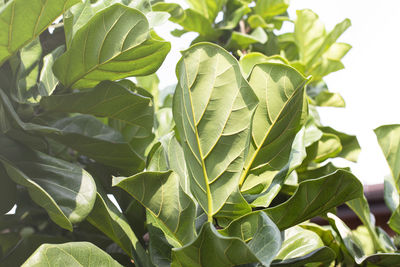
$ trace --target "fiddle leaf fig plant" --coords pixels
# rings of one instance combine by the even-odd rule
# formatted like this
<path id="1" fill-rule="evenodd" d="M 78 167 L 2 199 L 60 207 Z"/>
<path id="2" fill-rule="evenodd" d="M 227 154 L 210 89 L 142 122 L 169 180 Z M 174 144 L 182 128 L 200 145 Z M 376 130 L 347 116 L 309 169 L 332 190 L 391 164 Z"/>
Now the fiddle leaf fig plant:
<path id="1" fill-rule="evenodd" d="M 1 0 L 0 7 L 0 266 L 7 266 L 161 266 L 370 266 L 398 266 L 400 255 L 393 238 L 376 225 L 363 193 L 363 186 L 348 168 L 336 168 L 329 160 L 337 156 L 356 163 L 360 148 L 356 137 L 336 130 L 320 122 L 316 106 L 344 107 L 345 103 L 340 95 L 329 90 L 323 78 L 330 73 L 344 68 L 341 60 L 352 46 L 336 41 L 351 24 L 347 18 L 328 32 L 312 10 L 298 10 L 294 19 L 288 16 L 289 1 L 217 0 L 187 1 L 189 8 L 183 9 L 178 2 L 154 0 L 53 0 L 43 1 Z M 388 225 L 400 235 L 399 188 L 399 126 L 394 125 L 377 128 L 376 133 L 392 171 L 385 183 L 385 199 L 393 214 Z M 170 72 L 175 69 L 177 83 L 172 86 L 165 85 L 159 71 L 174 44 L 160 37 L 167 32 L 179 37 L 188 32 L 195 32 L 197 36 L 182 54 L 177 64 L 167 65 Z M 364 224 L 356 230 L 350 230 L 335 214 L 335 207 L 346 203 Z M 310 222 L 316 215 L 325 218 L 330 225 L 322 226 Z M 278 34 L 284 22 L 294 24 L 294 31 Z"/>

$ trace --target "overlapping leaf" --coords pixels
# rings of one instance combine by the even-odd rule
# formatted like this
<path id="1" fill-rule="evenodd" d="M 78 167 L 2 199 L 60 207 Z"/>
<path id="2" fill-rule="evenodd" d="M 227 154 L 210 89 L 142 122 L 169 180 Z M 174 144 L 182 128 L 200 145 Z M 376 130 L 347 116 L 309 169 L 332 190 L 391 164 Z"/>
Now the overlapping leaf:
<path id="1" fill-rule="evenodd" d="M 122 266 L 109 255 L 96 246 L 88 242 L 69 242 L 71 243 L 59 244 L 45 244 L 40 246 L 22 266 L 26 267 L 31 266 L 44 267 L 59 266 L 93 266 L 116 267 L 120 267 Z"/>
<path id="2" fill-rule="evenodd" d="M 115 80 L 130 76 L 148 75 L 154 72 L 159 68 L 170 48 L 170 43 L 158 39 L 161 39 L 154 34 L 154 38 L 150 36 L 148 21 L 144 15 L 139 11 L 120 4 L 115 4 L 105 9 L 100 11 L 93 16 L 86 25 L 79 29 L 75 35 L 67 52 L 57 59 L 53 68 L 54 72 L 59 80 L 67 87 L 82 88 L 89 88 L 94 86 L 103 80 Z"/>
<path id="3" fill-rule="evenodd" d="M 124 250 L 129 256 L 133 258 L 138 266 L 146 266 L 147 256 L 137 237 L 135 235 L 124 216 L 114 205 L 111 201 L 106 198 L 103 198 L 101 194 L 97 192 L 96 200 L 93 208 L 87 219 L 94 226 L 104 233 Z"/>
<path id="4" fill-rule="evenodd" d="M 175 172 L 145 172 L 126 178 L 122 177 L 113 179 L 113 185 L 120 187 L 126 191 L 141 203 L 155 218 L 158 225 L 155 227 L 161 228 L 166 235 L 170 243 L 176 247 L 182 246 L 193 240 L 196 234 L 194 224 L 196 208 L 194 203 L 188 195 L 180 188 L 179 179 Z"/>
<path id="5" fill-rule="evenodd" d="M 280 248 L 281 242 L 280 232 L 270 219 L 266 215 L 261 212 L 256 212 L 245 216 L 233 222 L 230 226 L 219 233 L 212 224 L 208 222 L 204 224 L 196 240 L 182 248 L 177 248 L 173 249 L 172 256 L 173 261 L 171 266 L 234 266 L 242 264 L 259 263 L 268 266 Z"/>
<path id="6" fill-rule="evenodd" d="M 317 179 L 308 180 L 299 184 L 298 188 L 292 197 L 284 203 L 274 207 L 265 209 L 265 211 L 270 218 L 276 223 L 279 229 L 283 230 L 328 211 L 332 208 L 337 206 L 349 200 L 363 196 L 362 195 L 362 185 L 357 178 L 347 171 L 339 170 L 331 174 Z"/>
<path id="7" fill-rule="evenodd" d="M 0 152 L 0 160 L 10 178 L 15 182 L 27 188 L 31 197 L 36 203 L 47 211 L 51 219 L 60 226 L 64 228 L 72 231 L 72 224 L 82 221 L 90 212 L 94 204 L 96 192 L 96 186 L 90 174 L 78 166 L 67 162 L 27 148 L 10 139 L 4 135 L 0 135 L 0 142 L 2 149 Z"/>
<path id="8" fill-rule="evenodd" d="M 240 179 L 241 190 L 245 192 L 260 193 L 266 183 L 271 181 L 272 177 L 286 164 L 289 158 L 292 143 L 298 130 L 299 130 L 307 115 L 307 105 L 305 101 L 305 85 L 307 81 L 301 74 L 294 69 L 285 65 L 273 63 L 263 63 L 255 66 L 252 71 L 249 77 L 249 83 L 256 93 L 260 101 L 259 105 L 256 110 L 252 122 L 252 136 L 248 154 L 246 158 L 244 169 Z"/>
<path id="9" fill-rule="evenodd" d="M 276 259 L 271 266 L 303 266 L 307 263 L 318 262 L 324 262 L 326 263 L 331 261 L 335 258 L 335 254 L 332 250 L 325 246 L 323 242 L 319 236 L 312 231 L 304 229 L 299 226 L 295 226 L 290 228 L 285 231 L 285 236 L 284 241 L 280 250 L 275 259 Z"/>
<path id="10" fill-rule="evenodd" d="M 130 171 L 134 171 L 144 167 L 144 163 L 143 158 L 134 151 L 125 140 L 121 133 L 106 125 L 92 116 L 86 115 L 79 115 L 71 117 L 66 117 L 47 126 L 31 123 L 25 123 L 18 117 L 6 95 L 0 90 L 1 101 L 0 106 L 6 111 L 1 118 L 16 128 L 30 133 L 43 135 L 51 138 L 61 143 L 77 150 L 83 154 L 105 164 L 124 170 Z M 8 124 L 4 124 L 4 133 L 10 130 Z"/>
<path id="11" fill-rule="evenodd" d="M 52 23 L 55 19 L 61 15 L 69 8 L 73 5 L 79 2 L 79 0 L 52 0 L 48 1 L 34 0 L 27 2 L 23 0 L 12 0 L 0 8 L 0 66 L 8 58 L 29 42 L 33 40 Z M 25 11 L 29 8 L 29 12 Z"/>
<path id="12" fill-rule="evenodd" d="M 238 62 L 227 52 L 221 48 L 214 45 L 203 43 L 194 46 L 183 52 L 183 56 L 177 66 L 178 83 L 173 100 L 173 114 L 184 152 L 190 179 L 191 191 L 211 220 L 211 216 L 219 210 L 237 186 L 243 165 L 244 152 L 248 138 L 251 116 L 257 102 L 257 98 L 250 86 L 242 76 Z"/>

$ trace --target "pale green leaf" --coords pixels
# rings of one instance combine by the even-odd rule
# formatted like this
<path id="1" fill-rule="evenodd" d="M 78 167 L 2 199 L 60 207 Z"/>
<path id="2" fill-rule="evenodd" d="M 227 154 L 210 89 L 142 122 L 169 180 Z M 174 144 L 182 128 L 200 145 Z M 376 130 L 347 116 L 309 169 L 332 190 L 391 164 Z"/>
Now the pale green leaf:
<path id="1" fill-rule="evenodd" d="M 116 267 L 122 266 L 109 255 L 96 246 L 88 242 L 71 242 L 57 245 L 55 244 L 44 244 L 40 246 L 22 266 L 25 267 L 41 267 L 64 266 L 72 266 L 81 267 L 93 266 Z"/>
<path id="2" fill-rule="evenodd" d="M 195 45 L 183 52 L 183 57 L 178 63 L 177 68 L 178 84 L 175 92 L 173 104 L 173 114 L 183 149 L 189 174 L 192 193 L 208 216 L 210 221 L 212 216 L 219 211 L 233 191 L 237 188 L 240 172 L 243 166 L 243 159 L 245 147 L 248 139 L 251 116 L 258 101 L 256 96 L 247 82 L 242 75 L 237 60 L 226 51 L 215 45 L 203 43 Z"/>
<path id="3" fill-rule="evenodd" d="M 289 65 L 289 62 L 285 59 L 279 56 L 271 56 L 269 57 L 261 53 L 257 52 L 251 52 L 241 57 L 239 62 L 245 77 L 248 77 L 255 65 L 262 63 L 278 63 L 285 64 Z"/>
<path id="4" fill-rule="evenodd" d="M 16 52 L 22 47 L 32 41 L 51 24 L 54 20 L 65 12 L 70 7 L 79 2 L 79 0 L 48 0 L 50 1 L 34 0 L 29 1 L 21 0 L 13 0 L 8 2 L 0 8 L 0 66 L 8 58 Z M 29 9 L 29 13 L 25 11 Z"/>
<path id="5" fill-rule="evenodd" d="M 54 65 L 53 70 L 55 74 L 62 84 L 67 87 L 82 88 L 89 88 L 94 86 L 103 80 L 115 80 L 131 76 L 147 75 L 153 73 L 159 68 L 170 48 L 170 44 L 164 41 L 160 41 L 158 36 L 150 37 L 148 20 L 140 11 L 119 4 L 115 4 L 107 8 L 98 12 L 81 28 L 76 33 L 67 52 L 57 59 Z"/>
<path id="6" fill-rule="evenodd" d="M 58 84 L 58 80 L 55 76 L 52 70 L 53 65 L 55 61 L 64 51 L 64 46 L 60 46 L 47 55 L 43 58 L 43 66 L 40 73 L 38 88 L 39 94 L 42 96 L 48 96 L 52 95 Z"/>
<path id="7" fill-rule="evenodd" d="M 289 159 L 291 146 L 296 134 L 306 119 L 308 110 L 305 98 L 305 85 L 307 81 L 301 74 L 294 69 L 285 65 L 274 63 L 263 63 L 255 66 L 252 71 L 249 77 L 249 83 L 254 90 L 260 101 L 253 117 L 251 130 L 252 136 L 248 154 L 246 158 L 244 169 L 241 175 L 240 183 L 242 192 L 253 192 L 255 188 L 263 189 L 265 183 L 279 171 L 286 164 Z"/>
<path id="8" fill-rule="evenodd" d="M 228 0 L 187 0 L 188 4 L 190 5 L 191 9 L 195 10 L 210 21 L 212 23 L 215 19 L 219 11 L 221 11 L 223 6 L 227 1 Z"/>
<path id="9" fill-rule="evenodd" d="M 266 18 L 278 15 L 284 13 L 287 9 L 289 5 L 289 0 L 258 0 L 256 1 L 256 5 L 254 8 L 255 13 L 258 14 L 264 18 Z"/>

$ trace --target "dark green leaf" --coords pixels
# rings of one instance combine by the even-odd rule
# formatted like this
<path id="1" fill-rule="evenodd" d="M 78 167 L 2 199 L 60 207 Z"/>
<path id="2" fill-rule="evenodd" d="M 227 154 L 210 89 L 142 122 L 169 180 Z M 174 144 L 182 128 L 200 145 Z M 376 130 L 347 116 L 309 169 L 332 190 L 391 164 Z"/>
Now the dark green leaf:
<path id="1" fill-rule="evenodd" d="M 47 211 L 51 219 L 60 226 L 71 231 L 73 223 L 77 223 L 85 219 L 93 207 L 95 199 L 96 187 L 91 175 L 78 166 L 33 150 L 27 148 L 15 142 L 3 135 L 0 135 L 0 146 L 2 149 L 0 152 L 0 160 L 3 164 L 9 177 L 15 182 L 27 188 L 31 197 L 36 203 Z"/>
<path id="2" fill-rule="evenodd" d="M 3 166 L 0 163 L 0 215 L 2 215 L 10 211 L 16 203 L 17 199 L 17 189 L 16 185 L 7 174 L 7 173 Z"/>

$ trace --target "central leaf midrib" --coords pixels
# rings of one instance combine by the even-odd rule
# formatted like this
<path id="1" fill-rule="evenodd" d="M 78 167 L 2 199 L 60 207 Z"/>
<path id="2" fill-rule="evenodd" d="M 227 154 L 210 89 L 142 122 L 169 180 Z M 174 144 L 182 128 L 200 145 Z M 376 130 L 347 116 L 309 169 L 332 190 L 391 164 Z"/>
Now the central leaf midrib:
<path id="1" fill-rule="evenodd" d="M 192 117 L 196 139 L 196 140 L 198 147 L 201 162 L 206 189 L 208 209 L 207 213 L 208 221 L 208 222 L 212 223 L 213 221 L 212 215 L 213 213 L 213 208 L 211 192 L 210 187 L 208 182 L 209 180 L 205 166 L 205 164 L 203 154 L 201 147 L 199 136 L 196 125 L 195 113 L 194 112 L 192 96 L 189 87 L 188 89 L 188 93 L 190 101 L 190 105 L 192 112 Z M 186 70 L 186 77 L 187 83 L 189 80 L 188 73 Z M 187 70 L 186 63 L 186 62 L 184 62 L 185 67 Z"/>
<path id="2" fill-rule="evenodd" d="M 239 186 L 240 187 L 242 186 L 249 171 L 252 165 L 260 150 L 263 146 L 267 137 L 269 136 L 272 129 L 275 125 L 281 115 L 283 111 L 291 100 L 292 100 L 299 90 L 305 86 L 306 81 L 305 81 L 301 83 L 299 87 L 297 87 L 293 94 L 287 100 L 283 106 L 274 120 L 272 124 L 269 128 L 267 132 L 264 136 L 260 146 L 256 149 L 248 165 L 246 166 L 240 179 Z M 253 138 L 252 135 L 251 133 L 251 138 Z"/>

